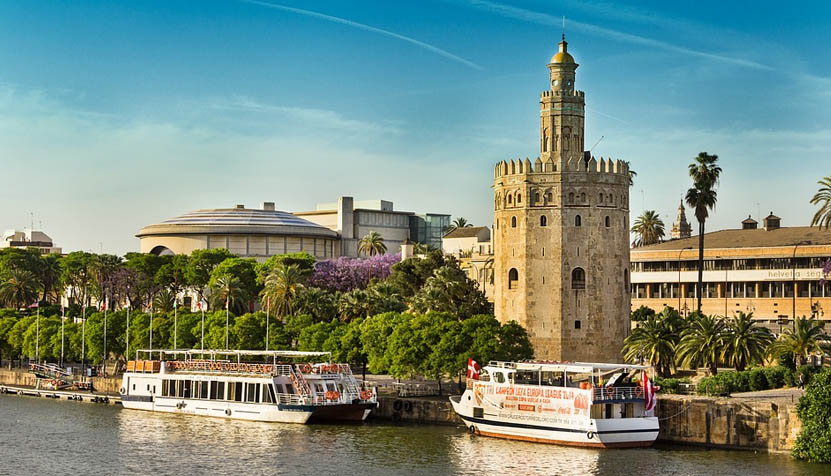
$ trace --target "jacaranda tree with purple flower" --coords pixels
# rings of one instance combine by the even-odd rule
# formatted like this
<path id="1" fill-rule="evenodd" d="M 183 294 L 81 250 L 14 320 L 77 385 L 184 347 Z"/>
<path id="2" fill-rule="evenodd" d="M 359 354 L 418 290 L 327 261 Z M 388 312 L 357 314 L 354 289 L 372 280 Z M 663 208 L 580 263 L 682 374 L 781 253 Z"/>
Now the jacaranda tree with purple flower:
<path id="1" fill-rule="evenodd" d="M 341 257 L 334 259 L 326 260 L 316 263 L 313 275 L 312 274 L 307 285 L 333 291 L 348 292 L 352 290 L 365 288 L 373 278 L 384 279 L 390 274 L 390 268 L 396 263 L 400 261 L 400 254 L 391 254 L 377 255 L 367 258 L 357 258 Z"/>

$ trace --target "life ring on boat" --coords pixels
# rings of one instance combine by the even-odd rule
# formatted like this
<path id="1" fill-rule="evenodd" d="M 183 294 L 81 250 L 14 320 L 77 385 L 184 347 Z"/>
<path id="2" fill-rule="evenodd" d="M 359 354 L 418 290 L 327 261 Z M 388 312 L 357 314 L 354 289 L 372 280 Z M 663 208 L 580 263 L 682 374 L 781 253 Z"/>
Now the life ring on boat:
<path id="1" fill-rule="evenodd" d="M 333 391 L 332 394 L 333 400 L 338 400 L 340 396 L 340 395 L 338 391 Z"/>
<path id="2" fill-rule="evenodd" d="M 476 425 L 471 424 L 468 428 L 469 434 L 472 435 L 476 435 L 477 430 L 475 426 Z"/>
<path id="3" fill-rule="evenodd" d="M 643 388 L 639 386 L 637 386 L 635 392 L 636 398 L 640 398 L 643 397 Z"/>
<path id="4" fill-rule="evenodd" d="M 123 395 L 124 393 L 125 395 L 125 388 L 123 387 L 121 387 L 119 393 Z"/>
<path id="5" fill-rule="evenodd" d="M 303 364 L 299 365 L 299 368 L 302 373 L 309 373 L 312 371 L 312 367 L 308 364 Z"/>
<path id="6" fill-rule="evenodd" d="M 587 438 L 590 440 L 594 438 L 594 432 L 590 431 L 589 430 L 586 434 Z"/>
<path id="7" fill-rule="evenodd" d="M 333 399 L 333 392 L 329 391 L 326 391 L 325 394 L 324 393 L 326 399 L 329 400 Z"/>
<path id="8" fill-rule="evenodd" d="M 411 400 L 410 402 L 409 400 L 404 403 L 404 410 L 407 412 L 411 412 L 413 408 L 413 404 Z"/>
<path id="9" fill-rule="evenodd" d="M 231 412 L 232 413 L 230 409 L 226 409 L 225 411 L 225 415 L 227 416 L 231 416 Z"/>
<path id="10" fill-rule="evenodd" d="M 330 373 L 339 373 L 339 367 L 337 364 L 333 364 L 329 366 L 329 369 Z"/>
<path id="11" fill-rule="evenodd" d="M 615 391 L 614 387 L 608 386 L 607 385 L 604 389 L 605 396 L 610 399 L 614 398 L 615 392 Z"/>
<path id="12" fill-rule="evenodd" d="M 403 402 L 400 400 L 395 400 L 393 404 L 393 409 L 397 412 L 401 410 L 403 405 Z"/>
<path id="13" fill-rule="evenodd" d="M 370 391 L 362 391 L 360 394 L 361 401 L 362 400 L 367 400 L 367 401 L 372 399 L 372 392 Z"/>

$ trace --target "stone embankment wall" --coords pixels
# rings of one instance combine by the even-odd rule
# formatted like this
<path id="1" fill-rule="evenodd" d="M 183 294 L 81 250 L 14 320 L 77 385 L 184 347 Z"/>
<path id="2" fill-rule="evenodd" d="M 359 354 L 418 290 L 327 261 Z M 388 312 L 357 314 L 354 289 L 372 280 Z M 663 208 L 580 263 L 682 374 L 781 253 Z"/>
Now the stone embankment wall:
<path id="1" fill-rule="evenodd" d="M 0 384 L 12 386 L 35 387 L 36 383 L 36 377 L 32 374 L 26 371 L 17 369 L 7 370 L 9 369 L 0 369 Z M 95 392 L 113 395 L 118 395 L 122 380 L 121 377 L 95 377 L 91 378 Z"/>
<path id="2" fill-rule="evenodd" d="M 801 428 L 801 423 L 796 413 L 796 404 L 784 399 L 774 399 L 759 401 L 736 398 L 710 398 L 666 395 L 659 398 L 655 416 L 661 417 L 659 440 L 676 443 L 703 445 L 710 447 L 749 449 L 772 452 L 786 452 L 790 451 Z"/>
<path id="3" fill-rule="evenodd" d="M 462 423 L 461 419 L 455 414 L 447 397 L 411 398 L 403 398 L 383 396 L 378 399 L 378 407 L 372 412 L 372 417 L 387 420 L 420 423 L 442 424 L 453 425 Z"/>

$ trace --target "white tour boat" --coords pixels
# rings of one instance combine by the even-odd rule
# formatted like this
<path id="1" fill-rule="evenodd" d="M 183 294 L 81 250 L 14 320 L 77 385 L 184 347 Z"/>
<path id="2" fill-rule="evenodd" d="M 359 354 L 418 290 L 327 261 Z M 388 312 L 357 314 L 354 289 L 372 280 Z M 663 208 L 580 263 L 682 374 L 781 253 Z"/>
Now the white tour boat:
<path id="1" fill-rule="evenodd" d="M 330 364 L 331 353 L 285 351 L 157 350 L 137 350 L 136 360 L 128 361 L 120 391 L 123 408 L 270 422 L 305 423 L 311 420 L 334 420 L 363 421 L 377 404 L 376 393 L 373 389 L 362 390 L 354 377 L 348 364 Z M 283 362 L 289 359 L 318 359 L 326 359 L 325 363 L 305 363 Z M 143 361 L 138 356 L 147 356 Z"/>
<path id="2" fill-rule="evenodd" d="M 648 379 L 645 366 L 617 364 L 538 362 L 490 362 L 482 371 L 478 379 L 469 378 L 467 390 L 460 396 L 450 397 L 453 408 L 471 433 L 504 438 L 585 447 L 627 447 L 650 446 L 658 436 L 659 426 L 658 419 L 651 415 L 654 404 L 654 389 Z"/>

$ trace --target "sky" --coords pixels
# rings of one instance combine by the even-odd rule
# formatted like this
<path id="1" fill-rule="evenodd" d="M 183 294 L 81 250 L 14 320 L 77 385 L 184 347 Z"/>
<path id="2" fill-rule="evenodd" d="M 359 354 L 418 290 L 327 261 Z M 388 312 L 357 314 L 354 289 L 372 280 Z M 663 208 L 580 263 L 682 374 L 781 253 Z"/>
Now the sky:
<path id="1" fill-rule="evenodd" d="M 748 214 L 758 219 L 773 211 L 785 226 L 809 225 L 817 180 L 831 173 L 831 3 L 825 2 L 590 2 L 526 0 L 425 0 L 420 2 L 248 0 L 38 1 L 0 0 L 0 229 L 42 228 L 64 251 L 137 252 L 139 228 L 196 209 L 275 201 L 279 210 L 301 211 L 343 196 L 394 201 L 396 209 L 463 216 L 478 226 L 492 223 L 492 170 L 497 160 L 538 156 L 539 93 L 548 87 L 547 64 L 565 27 L 570 51 L 578 61 L 577 87 L 586 92 L 586 143 L 595 155 L 628 160 L 638 174 L 629 199 L 633 221 L 644 209 L 657 210 L 669 230 L 681 198 L 691 184 L 685 167 L 701 151 L 718 154 L 723 170 L 718 203 L 707 223 L 708 230 L 735 228 Z"/>

